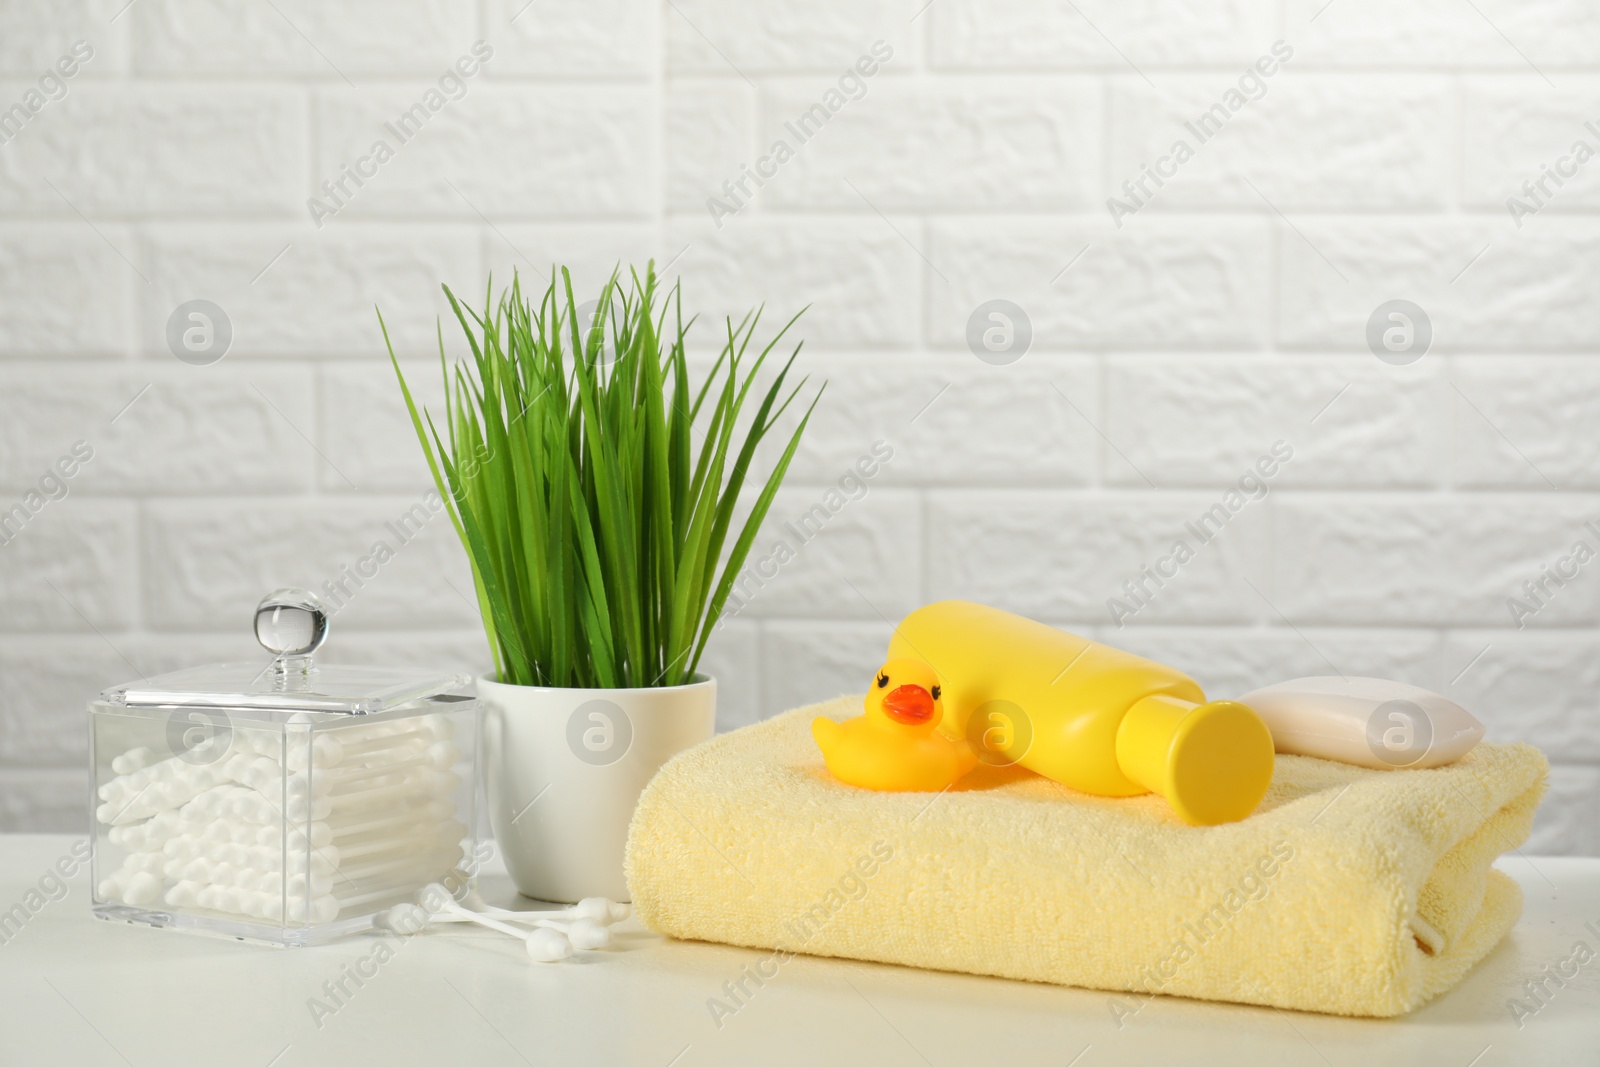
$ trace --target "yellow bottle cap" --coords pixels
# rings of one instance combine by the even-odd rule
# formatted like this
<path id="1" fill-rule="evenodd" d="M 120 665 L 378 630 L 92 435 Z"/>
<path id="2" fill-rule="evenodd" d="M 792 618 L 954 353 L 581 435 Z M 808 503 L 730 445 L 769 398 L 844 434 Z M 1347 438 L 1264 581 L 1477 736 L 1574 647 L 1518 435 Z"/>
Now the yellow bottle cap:
<path id="1" fill-rule="evenodd" d="M 1165 798 L 1181 818 L 1193 825 L 1210 825 L 1241 820 L 1256 809 L 1271 782 L 1275 760 L 1272 736 L 1261 718 L 1245 704 L 1223 700 L 1198 705 L 1171 696 L 1157 695 L 1141 699 L 1130 707 L 1119 728 L 1116 744 L 1118 764 L 1128 777 Z"/>

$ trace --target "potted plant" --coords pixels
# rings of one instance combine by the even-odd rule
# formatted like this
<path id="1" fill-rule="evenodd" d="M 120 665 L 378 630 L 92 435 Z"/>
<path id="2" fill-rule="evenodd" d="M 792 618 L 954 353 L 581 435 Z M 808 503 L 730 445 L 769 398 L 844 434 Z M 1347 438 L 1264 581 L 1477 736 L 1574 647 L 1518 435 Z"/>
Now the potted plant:
<path id="1" fill-rule="evenodd" d="M 525 297 L 519 281 L 475 311 L 443 288 L 472 353 L 450 369 L 440 341 L 446 396 L 442 433 L 430 413 L 419 412 L 384 327 L 385 341 L 435 483 L 470 559 L 477 599 L 496 671 L 477 682 L 485 706 L 484 757 L 490 815 L 496 837 L 520 893 L 541 899 L 571 901 L 590 895 L 628 899 L 622 864 L 628 823 L 643 786 L 666 759 L 714 733 L 716 681 L 697 672 L 704 649 L 821 394 L 813 397 L 742 520 L 735 513 L 759 447 L 806 383 L 785 386 L 800 346 L 760 385 L 764 364 L 796 319 L 756 349 L 760 309 L 727 324 L 720 354 L 698 386 L 692 381 L 679 286 L 659 298 L 653 262 L 627 285 L 614 273 L 586 316 L 564 268 L 537 301 Z"/>

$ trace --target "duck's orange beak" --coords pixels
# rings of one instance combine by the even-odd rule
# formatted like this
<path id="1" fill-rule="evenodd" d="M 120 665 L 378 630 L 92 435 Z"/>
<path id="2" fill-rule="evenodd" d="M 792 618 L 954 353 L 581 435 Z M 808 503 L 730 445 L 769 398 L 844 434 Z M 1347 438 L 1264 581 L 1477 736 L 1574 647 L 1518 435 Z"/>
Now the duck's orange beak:
<path id="1" fill-rule="evenodd" d="M 896 722 L 906 725 L 920 725 L 932 720 L 935 708 L 934 699 L 928 690 L 919 685 L 905 684 L 894 689 L 882 700 L 885 713 Z"/>

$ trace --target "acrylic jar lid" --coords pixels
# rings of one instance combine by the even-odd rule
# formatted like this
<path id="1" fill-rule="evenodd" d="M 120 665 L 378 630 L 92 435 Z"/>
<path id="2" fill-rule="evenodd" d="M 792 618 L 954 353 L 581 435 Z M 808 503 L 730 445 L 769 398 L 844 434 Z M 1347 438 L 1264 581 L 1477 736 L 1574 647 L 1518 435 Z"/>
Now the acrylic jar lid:
<path id="1" fill-rule="evenodd" d="M 452 693 L 459 701 L 471 698 L 458 692 L 471 684 L 470 675 L 414 670 L 335 665 L 317 667 L 312 657 L 329 636 L 329 616 L 314 593 L 288 587 L 269 594 L 256 608 L 254 625 L 257 638 L 273 658 L 265 663 L 235 663 L 198 666 L 105 689 L 101 697 L 116 707 L 220 707 L 293 713 L 302 712 L 369 715 Z"/>

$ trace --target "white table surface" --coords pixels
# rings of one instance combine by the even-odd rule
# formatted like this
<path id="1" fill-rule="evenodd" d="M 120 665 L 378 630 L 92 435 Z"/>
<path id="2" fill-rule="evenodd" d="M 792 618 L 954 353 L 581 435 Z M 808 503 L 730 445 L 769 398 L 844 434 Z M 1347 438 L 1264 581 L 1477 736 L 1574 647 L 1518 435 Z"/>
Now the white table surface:
<path id="1" fill-rule="evenodd" d="M 554 965 L 531 964 L 518 943 L 493 932 L 460 926 L 437 927 L 408 941 L 335 1013 L 316 1022 L 307 1001 L 377 944 L 370 936 L 315 948 L 284 950 L 93 919 L 86 870 L 0 949 L 0 1065 L 224 1065 L 228 1067 L 580 1064 L 698 1067 L 709 1064 L 983 1065 L 1077 1067 L 1186 1064 L 1477 1067 L 1600 1064 L 1600 954 L 1519 1028 L 1507 1005 L 1528 978 L 1571 954 L 1580 939 L 1599 953 L 1600 884 L 1600 859 L 1509 858 L 1500 863 L 1525 888 L 1525 912 L 1515 931 L 1450 994 L 1399 1020 L 1365 1020 L 1157 997 L 1118 1028 L 1108 993 L 797 956 L 719 1028 L 706 1004 L 762 952 L 659 938 L 630 921 L 619 928 L 619 948 Z M 0 835 L 0 911 L 11 909 L 74 842 L 69 836 Z M 480 888 L 490 902 L 524 908 L 504 874 L 488 873 Z"/>

